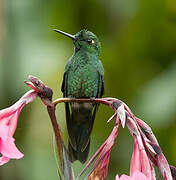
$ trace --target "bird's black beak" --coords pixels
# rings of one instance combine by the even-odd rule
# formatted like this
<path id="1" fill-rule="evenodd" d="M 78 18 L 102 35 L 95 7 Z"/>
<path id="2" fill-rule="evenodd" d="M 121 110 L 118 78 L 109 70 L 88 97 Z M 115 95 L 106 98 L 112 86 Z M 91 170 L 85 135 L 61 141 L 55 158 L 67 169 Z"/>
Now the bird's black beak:
<path id="1" fill-rule="evenodd" d="M 53 30 L 66 36 L 72 39 L 73 40 L 75 40 L 75 36 L 62 31 L 57 29 L 53 29 Z"/>

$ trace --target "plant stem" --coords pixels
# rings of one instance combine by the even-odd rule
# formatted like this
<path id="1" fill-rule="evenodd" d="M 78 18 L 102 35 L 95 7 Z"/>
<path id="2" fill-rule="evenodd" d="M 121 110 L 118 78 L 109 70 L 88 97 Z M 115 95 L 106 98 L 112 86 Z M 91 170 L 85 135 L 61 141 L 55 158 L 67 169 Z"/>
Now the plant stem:
<path id="1" fill-rule="evenodd" d="M 63 143 L 63 139 L 61 130 L 57 122 L 55 112 L 55 106 L 47 106 L 47 110 L 50 117 L 54 132 L 57 146 L 59 154 L 60 158 L 61 157 L 63 156 L 62 152 L 63 146 L 62 148 Z M 61 166 L 62 168 L 62 163 Z"/>

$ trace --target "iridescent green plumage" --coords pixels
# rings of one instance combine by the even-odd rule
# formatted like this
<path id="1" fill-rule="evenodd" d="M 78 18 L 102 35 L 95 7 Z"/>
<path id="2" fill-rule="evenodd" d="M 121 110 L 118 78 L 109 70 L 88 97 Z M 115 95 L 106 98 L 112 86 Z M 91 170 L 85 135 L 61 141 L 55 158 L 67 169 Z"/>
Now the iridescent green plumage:
<path id="1" fill-rule="evenodd" d="M 73 39 L 74 44 L 75 48 L 73 55 L 65 67 L 65 71 L 62 86 L 62 90 L 64 97 L 81 98 L 85 98 L 102 97 L 104 90 L 104 71 L 101 62 L 98 57 L 100 52 L 100 43 L 96 35 L 91 32 L 86 30 L 82 30 L 73 36 L 58 30 L 55 31 L 64 34 L 69 37 Z M 89 149 L 90 143 L 90 136 L 93 126 L 95 116 L 98 108 L 98 104 L 86 103 L 65 103 L 66 113 L 67 126 L 69 137 L 69 149 L 70 159 L 73 163 L 73 161 L 78 160 L 83 163 L 85 162 L 88 156 Z"/>

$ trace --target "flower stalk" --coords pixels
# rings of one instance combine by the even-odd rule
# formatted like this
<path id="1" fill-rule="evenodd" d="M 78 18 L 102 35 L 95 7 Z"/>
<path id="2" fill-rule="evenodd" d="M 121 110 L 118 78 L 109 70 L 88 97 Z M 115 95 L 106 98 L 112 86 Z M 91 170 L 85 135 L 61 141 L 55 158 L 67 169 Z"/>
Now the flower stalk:
<path id="1" fill-rule="evenodd" d="M 135 116 L 127 105 L 121 101 L 115 98 L 83 98 L 77 99 L 73 98 L 59 98 L 54 101 L 49 103 L 48 107 L 48 111 L 51 119 L 54 119 L 57 123 L 54 113 L 56 105 L 60 103 L 71 102 L 76 102 L 81 103 L 85 102 L 96 103 L 107 105 L 113 110 L 115 114 L 108 120 L 109 123 L 112 119 L 116 119 L 114 128 L 112 132 L 103 145 L 99 148 L 95 154 L 90 160 L 85 167 L 81 172 L 77 178 L 78 180 L 82 176 L 91 164 L 94 163 L 92 170 L 88 173 L 87 180 L 95 179 L 95 177 L 99 179 L 106 179 L 107 177 L 108 168 L 110 153 L 118 134 L 119 125 L 121 124 L 124 129 L 125 125 L 126 125 L 134 139 L 134 150 L 132 155 L 130 172 L 130 176 L 133 177 L 134 173 L 137 171 L 141 172 L 145 177 L 151 180 L 155 180 L 156 178 L 154 167 L 158 166 L 165 180 L 171 180 L 173 179 L 170 167 L 159 146 L 158 142 L 151 129 L 147 124 Z M 32 78 L 34 85 L 36 80 L 37 84 L 39 83 L 35 78 Z M 61 133 L 60 128 L 59 131 L 55 130 L 55 134 Z M 61 134 L 60 135 L 60 141 L 63 141 Z M 53 128 L 56 127 L 56 124 L 53 124 Z M 44 105 L 47 105 L 46 101 Z M 58 151 L 60 148 L 58 145 Z M 45 100 L 47 98 L 43 97 Z"/>

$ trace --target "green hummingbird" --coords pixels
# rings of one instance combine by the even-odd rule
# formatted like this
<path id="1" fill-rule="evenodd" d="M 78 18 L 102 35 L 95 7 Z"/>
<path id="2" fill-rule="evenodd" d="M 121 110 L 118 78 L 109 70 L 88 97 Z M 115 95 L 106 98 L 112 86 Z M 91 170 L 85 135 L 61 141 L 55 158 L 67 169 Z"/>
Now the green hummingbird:
<path id="1" fill-rule="evenodd" d="M 100 51 L 101 47 L 100 42 L 95 34 L 89 31 L 84 29 L 74 35 L 72 35 L 56 29 L 53 30 L 64 35 L 72 39 L 74 44 L 74 52 L 72 56 L 66 65 L 61 89 L 64 97 L 77 98 L 100 98 L 104 93 L 104 71 L 103 66 L 99 58 Z M 90 137 L 93 127 L 95 116 L 99 105 L 94 103 L 79 103 L 73 102 L 71 103 L 65 103 L 66 116 L 67 128 L 69 137 L 68 144 L 69 157 L 71 162 L 78 160 L 82 163 L 86 161 L 88 156 L 90 145 Z"/>

